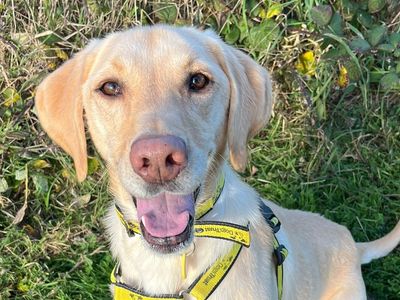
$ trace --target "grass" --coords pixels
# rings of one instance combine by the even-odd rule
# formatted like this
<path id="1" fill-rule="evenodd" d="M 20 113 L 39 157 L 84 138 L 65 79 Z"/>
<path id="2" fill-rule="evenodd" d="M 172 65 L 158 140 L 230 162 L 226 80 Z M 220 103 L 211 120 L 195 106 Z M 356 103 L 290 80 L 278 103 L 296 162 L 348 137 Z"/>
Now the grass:
<path id="1" fill-rule="evenodd" d="M 400 135 L 399 130 L 400 114 L 398 89 L 384 89 L 379 81 L 386 74 L 392 72 L 391 64 L 399 59 L 392 55 L 371 50 L 363 53 L 353 53 L 351 60 L 355 60 L 363 72 L 361 79 L 351 77 L 345 87 L 338 87 L 339 65 L 343 64 L 350 70 L 345 59 L 331 61 L 322 57 L 328 50 L 323 32 L 310 18 L 312 7 L 329 1 L 295 0 L 282 2 L 281 6 L 262 1 L 159 1 L 111 1 L 107 5 L 100 1 L 62 1 L 6 0 L 0 3 L 0 212 L 0 299 L 109 299 L 108 280 L 113 263 L 109 253 L 101 219 L 111 200 L 107 190 L 107 174 L 94 149 L 90 147 L 90 176 L 83 184 L 76 184 L 71 159 L 53 145 L 40 128 L 33 105 L 35 88 L 44 76 L 85 45 L 90 38 L 135 25 L 162 22 L 213 27 L 227 41 L 248 52 L 274 74 L 276 95 L 275 113 L 270 123 L 251 143 L 251 161 L 243 177 L 264 196 L 286 207 L 317 212 L 348 227 L 357 241 L 373 240 L 387 233 L 400 217 Z M 395 250 L 391 255 L 362 267 L 370 299 L 400 299 L 399 251 Z M 384 9 L 371 15 L 375 22 L 386 25 L 388 34 L 400 32 L 397 1 L 388 1 Z M 357 29 L 363 34 L 363 28 L 347 19 L 343 26 L 344 35 L 333 35 L 345 45 Z M 307 70 L 298 69 L 299 55 L 311 50 L 315 58 Z M 340 14 L 345 14 L 344 1 L 339 1 L 332 7 Z M 18 223 L 14 224 L 15 216 L 22 207 L 26 207 Z M 265 19 L 267 12 L 274 16 Z"/>

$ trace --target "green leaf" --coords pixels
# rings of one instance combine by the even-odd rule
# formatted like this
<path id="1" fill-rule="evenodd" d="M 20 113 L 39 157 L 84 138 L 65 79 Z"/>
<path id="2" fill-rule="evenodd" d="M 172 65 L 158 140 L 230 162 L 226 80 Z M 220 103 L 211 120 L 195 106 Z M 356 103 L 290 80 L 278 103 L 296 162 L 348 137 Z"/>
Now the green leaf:
<path id="1" fill-rule="evenodd" d="M 343 12 L 344 19 L 347 21 L 351 21 L 356 14 L 358 10 L 359 6 L 359 4 L 352 1 L 346 0 L 342 0 Z"/>
<path id="2" fill-rule="evenodd" d="M 346 96 L 352 94 L 356 88 L 356 84 L 350 84 L 344 89 L 343 90 L 343 94 Z"/>
<path id="3" fill-rule="evenodd" d="M 395 48 L 392 44 L 381 44 L 377 46 L 376 49 L 380 51 L 387 52 L 391 53 L 392 52 L 396 49 Z"/>
<path id="4" fill-rule="evenodd" d="M 352 61 L 348 61 L 344 63 L 344 67 L 346 68 L 349 80 L 353 82 L 358 81 L 359 81 L 361 77 L 361 73 L 357 65 Z"/>
<path id="5" fill-rule="evenodd" d="M 62 41 L 63 39 L 61 36 L 54 32 L 50 30 L 43 32 L 36 35 L 35 34 L 35 38 L 39 40 L 43 43 L 49 46 L 51 46 L 56 43 Z"/>
<path id="6" fill-rule="evenodd" d="M 19 101 L 21 98 L 20 94 L 13 88 L 11 86 L 10 88 L 6 88 L 2 93 L 2 94 L 4 98 L 4 102 L 1 103 L 7 107 L 11 106 Z"/>
<path id="7" fill-rule="evenodd" d="M 96 15 L 100 13 L 101 11 L 99 6 L 96 0 L 87 0 L 86 2 L 87 6 L 89 9 L 89 11 Z"/>
<path id="8" fill-rule="evenodd" d="M 384 38 L 386 34 L 387 30 L 387 28 L 386 27 L 382 25 L 383 26 L 377 26 L 368 31 L 367 36 L 367 38 L 370 44 L 374 47 L 378 45 Z"/>
<path id="9" fill-rule="evenodd" d="M 47 178 L 44 175 L 40 174 L 36 174 L 32 176 L 33 181 L 36 191 L 37 194 L 42 195 L 48 192 L 49 187 Z"/>
<path id="10" fill-rule="evenodd" d="M 393 33 L 389 35 L 389 41 L 393 46 L 397 47 L 400 43 L 400 33 Z"/>
<path id="11" fill-rule="evenodd" d="M 248 26 L 250 24 L 243 19 L 240 19 L 238 23 L 236 25 L 240 32 L 240 37 L 239 41 L 241 42 L 246 38 L 247 38 L 249 33 Z"/>
<path id="12" fill-rule="evenodd" d="M 370 13 L 376 13 L 383 9 L 384 5 L 385 7 L 386 1 L 384 0 L 369 0 L 368 3 L 368 9 Z"/>
<path id="13" fill-rule="evenodd" d="M 379 83 L 381 79 L 385 74 L 380 71 L 371 71 L 369 75 L 370 76 L 369 79 L 371 83 Z"/>
<path id="14" fill-rule="evenodd" d="M 209 27 L 216 31 L 218 31 L 219 28 L 217 19 L 213 16 L 209 16 L 211 17 L 207 18 L 206 23 L 207 27 Z"/>
<path id="15" fill-rule="evenodd" d="M 371 47 L 367 41 L 361 38 L 357 38 L 350 41 L 349 45 L 352 50 L 357 53 L 362 53 L 368 51 Z"/>
<path id="16" fill-rule="evenodd" d="M 213 7 L 215 11 L 219 12 L 223 12 L 226 8 L 226 6 L 223 2 L 222 0 L 212 0 Z M 208 2 L 207 0 L 206 3 Z M 209 3 L 208 4 L 209 6 Z"/>
<path id="17" fill-rule="evenodd" d="M 372 16 L 368 13 L 364 11 L 359 11 L 357 15 L 357 21 L 363 26 L 367 28 L 370 28 L 373 24 L 373 20 Z"/>
<path id="18" fill-rule="evenodd" d="M 30 43 L 31 35 L 25 32 L 17 32 L 15 33 L 11 33 L 11 37 L 13 41 L 19 45 L 26 45 Z"/>
<path id="19" fill-rule="evenodd" d="M 380 84 L 383 90 L 387 91 L 393 89 L 399 88 L 400 83 L 400 79 L 396 73 L 389 73 L 382 77 Z"/>
<path id="20" fill-rule="evenodd" d="M 340 45 L 338 47 L 329 49 L 328 52 L 325 53 L 322 58 L 325 59 L 337 59 L 347 55 L 346 49 Z"/>
<path id="21" fill-rule="evenodd" d="M 332 33 L 338 36 L 343 36 L 343 21 L 341 15 L 337 12 L 335 12 L 328 26 Z"/>
<path id="22" fill-rule="evenodd" d="M 76 197 L 73 201 L 72 204 L 79 207 L 82 207 L 89 203 L 89 202 L 91 198 L 91 194 L 90 193 Z"/>
<path id="23" fill-rule="evenodd" d="M 398 63 L 397 61 L 396 69 L 396 73 L 400 74 L 400 60 Z"/>
<path id="24" fill-rule="evenodd" d="M 318 99 L 315 103 L 316 107 L 316 111 L 317 115 L 320 120 L 326 120 L 327 116 L 326 107 L 325 103 L 324 103 Z"/>
<path id="25" fill-rule="evenodd" d="M 227 43 L 232 44 L 233 44 L 239 39 L 240 35 L 240 31 L 238 27 L 234 25 L 232 25 L 228 31 L 229 32 L 225 35 L 224 39 Z"/>
<path id="26" fill-rule="evenodd" d="M 161 22 L 166 23 L 173 24 L 175 21 L 177 17 L 177 9 L 176 5 L 168 3 L 160 3 L 156 5 L 155 6 L 155 15 Z"/>
<path id="27" fill-rule="evenodd" d="M 270 43 L 274 42 L 278 39 L 279 35 L 279 29 L 277 24 L 273 20 L 269 19 L 264 19 L 259 25 L 254 27 L 250 29 L 248 38 L 247 40 L 249 48 L 253 50 L 261 51 L 268 48 Z"/>
<path id="28" fill-rule="evenodd" d="M 4 193 L 8 188 L 8 184 L 5 178 L 1 178 L 0 181 L 0 193 Z"/>
<path id="29" fill-rule="evenodd" d="M 100 165 L 100 164 L 99 160 L 95 157 L 90 157 L 88 160 L 88 175 L 91 175 L 95 173 L 98 169 Z"/>
<path id="30" fill-rule="evenodd" d="M 257 16 L 259 13 L 261 9 L 259 4 L 258 6 L 258 1 L 254 0 L 246 0 L 245 6 L 247 11 L 248 11 L 252 14 L 250 15 Z"/>
<path id="31" fill-rule="evenodd" d="M 27 175 L 27 173 L 26 169 L 21 169 L 23 170 L 17 170 L 15 173 L 15 179 L 19 181 L 25 180 Z"/>
<path id="32" fill-rule="evenodd" d="M 312 20 L 319 26 L 323 26 L 328 25 L 331 20 L 332 16 L 332 9 L 330 5 L 319 5 L 312 8 L 310 13 L 311 17 Z"/>
<path id="33" fill-rule="evenodd" d="M 396 49 L 393 54 L 395 58 L 396 56 L 396 58 L 400 57 L 400 49 Z"/>

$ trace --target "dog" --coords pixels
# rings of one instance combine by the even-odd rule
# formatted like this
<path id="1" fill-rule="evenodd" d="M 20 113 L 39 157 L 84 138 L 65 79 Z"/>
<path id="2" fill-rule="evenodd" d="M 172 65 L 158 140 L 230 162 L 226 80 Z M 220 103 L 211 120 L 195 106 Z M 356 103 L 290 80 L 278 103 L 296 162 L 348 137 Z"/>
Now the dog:
<path id="1" fill-rule="evenodd" d="M 171 27 L 167 25 L 154 25 L 110 34 L 106 38 L 92 40 L 89 45 L 51 74 L 39 85 L 35 99 L 40 123 L 51 139 L 73 157 L 78 181 L 84 180 L 87 172 L 87 161 L 84 117 L 97 151 L 106 163 L 110 178 L 110 188 L 115 200 L 105 219 L 112 253 L 118 264 L 112 274 L 111 289 L 115 299 L 359 299 L 367 299 L 360 265 L 384 256 L 398 245 L 400 238 L 400 222 L 383 238 L 367 243 L 355 243 L 348 229 L 313 213 L 285 209 L 262 198 L 234 173 L 244 169 L 248 160 L 247 143 L 268 121 L 274 103 L 269 73 L 245 54 L 221 41 L 214 32 L 187 27 Z"/>

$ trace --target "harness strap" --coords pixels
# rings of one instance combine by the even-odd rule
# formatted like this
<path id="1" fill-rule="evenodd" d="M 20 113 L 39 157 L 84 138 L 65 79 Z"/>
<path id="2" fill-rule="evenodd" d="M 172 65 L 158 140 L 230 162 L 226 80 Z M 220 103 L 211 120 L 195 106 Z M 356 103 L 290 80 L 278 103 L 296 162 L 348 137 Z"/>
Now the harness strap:
<path id="1" fill-rule="evenodd" d="M 199 300 L 206 300 L 220 284 L 231 268 L 239 255 L 242 248 L 250 246 L 249 223 L 246 227 L 232 223 L 211 221 L 196 221 L 195 228 L 195 237 L 206 237 L 223 239 L 235 242 L 229 252 L 215 261 L 205 272 L 196 279 L 188 289 L 178 294 L 153 296 L 144 293 L 123 283 L 120 277 L 120 267 L 118 263 L 111 274 L 111 282 L 114 286 L 114 300 L 156 300 L 160 299 L 169 300 L 175 300 L 184 299 L 182 294 L 188 294 Z M 274 255 L 276 259 L 276 273 L 277 279 L 278 299 L 281 300 L 283 293 L 283 262 L 288 255 L 288 251 L 285 246 L 279 243 L 276 234 L 280 229 L 281 224 L 279 220 L 273 213 L 271 209 L 260 198 L 259 205 L 260 211 L 265 221 L 272 230 L 274 239 L 273 240 Z M 221 175 L 214 196 L 201 204 L 196 213 L 196 220 L 200 219 L 212 209 L 219 197 L 224 186 L 224 179 Z M 136 234 L 142 234 L 138 222 L 126 221 L 124 218 L 121 210 L 116 206 L 117 215 L 131 237 Z M 182 268 L 183 277 L 186 278 L 186 270 Z M 183 261 L 181 266 L 185 268 L 187 262 Z"/>
<path id="2" fill-rule="evenodd" d="M 118 263 L 114 268 L 111 274 L 111 282 L 114 286 L 114 298 L 112 299 L 119 300 L 157 300 L 161 299 L 166 300 L 176 300 L 183 299 L 183 295 L 171 295 L 165 294 L 154 297 L 146 294 L 136 289 L 126 285 L 119 280 L 120 274 L 120 264 Z"/>
<path id="3" fill-rule="evenodd" d="M 220 284 L 228 273 L 238 257 L 243 246 L 240 244 L 235 243 L 229 252 L 215 261 L 213 265 L 208 268 L 205 272 L 198 277 L 188 289 L 176 295 L 164 295 L 154 296 L 148 295 L 134 288 L 128 286 L 118 280 L 120 276 L 120 267 L 118 263 L 111 274 L 111 282 L 114 286 L 114 300 L 125 300 L 129 299 L 138 300 L 157 300 L 161 299 L 166 300 L 175 300 L 184 299 L 182 294 L 188 294 L 199 300 L 206 300 Z"/>
<path id="4" fill-rule="evenodd" d="M 189 294 L 198 300 L 204 300 L 208 298 L 219 285 L 223 280 L 228 273 L 238 257 L 243 246 L 235 243 L 232 247 L 230 251 L 224 256 L 218 259 L 204 274 L 189 287 Z"/>
<path id="5" fill-rule="evenodd" d="M 278 299 L 281 300 L 283 295 L 283 263 L 288 255 L 288 251 L 286 247 L 282 244 L 280 244 L 276 236 L 276 234 L 280 229 L 281 224 L 278 218 L 274 214 L 270 208 L 266 205 L 262 199 L 260 199 L 259 204 L 260 210 L 266 222 L 271 228 L 273 232 L 274 239 L 273 241 L 274 255 L 276 259 L 276 273 L 277 279 Z"/>
<path id="6" fill-rule="evenodd" d="M 224 187 L 225 181 L 225 179 L 223 175 L 221 175 L 218 180 L 217 186 L 213 196 L 199 205 L 196 209 L 195 218 L 196 220 L 200 219 L 205 215 L 212 209 L 219 198 L 221 194 Z"/>
<path id="7" fill-rule="evenodd" d="M 250 241 L 249 224 L 246 226 L 247 227 L 235 224 L 226 222 L 210 221 L 197 221 L 194 227 L 196 237 L 205 237 L 222 239 L 231 241 L 244 245 L 242 246 L 250 247 Z"/>
<path id="8" fill-rule="evenodd" d="M 141 233 L 140 227 L 138 223 L 136 222 L 130 221 L 126 221 L 120 208 L 116 205 L 115 204 L 115 209 L 118 217 L 121 222 L 125 228 L 127 232 L 130 237 L 134 236 L 136 234 L 140 235 Z"/>

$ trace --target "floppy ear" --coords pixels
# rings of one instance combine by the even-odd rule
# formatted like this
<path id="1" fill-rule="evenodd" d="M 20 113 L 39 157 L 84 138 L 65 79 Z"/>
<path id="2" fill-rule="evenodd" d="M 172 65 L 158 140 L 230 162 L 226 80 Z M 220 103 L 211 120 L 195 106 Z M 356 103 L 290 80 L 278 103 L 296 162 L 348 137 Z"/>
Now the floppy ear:
<path id="1" fill-rule="evenodd" d="M 83 117 L 82 88 L 86 76 L 88 72 L 88 51 L 82 51 L 48 76 L 38 87 L 35 98 L 35 103 L 41 125 L 48 134 L 52 140 L 68 153 L 73 158 L 78 180 L 82 181 L 86 178 L 87 172 L 87 159 L 86 142 Z"/>
<path id="2" fill-rule="evenodd" d="M 247 143 L 267 122 L 271 115 L 273 100 L 271 80 L 268 72 L 262 67 L 249 57 L 240 51 L 233 48 L 220 41 L 222 53 L 222 57 L 219 57 L 220 63 L 230 82 L 230 99 L 228 121 L 228 143 L 230 154 L 230 160 L 234 169 L 238 171 L 244 171 L 248 159 Z"/>

